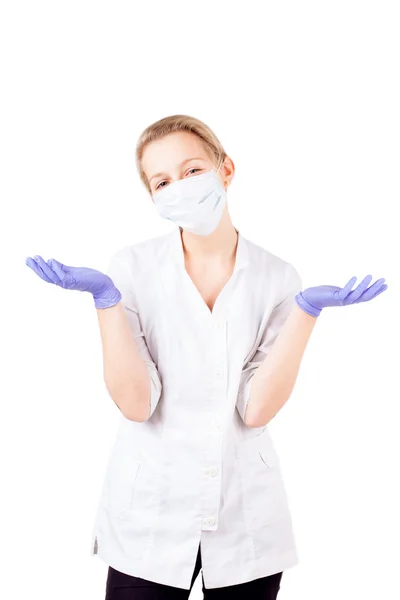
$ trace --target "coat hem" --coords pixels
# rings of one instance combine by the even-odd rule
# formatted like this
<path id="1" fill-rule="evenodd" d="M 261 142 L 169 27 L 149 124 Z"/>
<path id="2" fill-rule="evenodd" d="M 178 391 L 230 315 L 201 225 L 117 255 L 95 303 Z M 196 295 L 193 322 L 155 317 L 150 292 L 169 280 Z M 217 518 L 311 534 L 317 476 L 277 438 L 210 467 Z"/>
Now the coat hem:
<path id="1" fill-rule="evenodd" d="M 213 577 L 209 577 L 201 570 L 204 581 L 204 585 L 206 589 L 212 589 L 225 587 L 242 584 L 280 572 L 296 566 L 299 562 L 298 553 L 293 550 L 277 555 L 272 562 L 269 558 L 267 566 L 265 562 L 263 567 L 260 566 L 260 559 L 255 561 L 255 569 L 249 569 L 249 574 L 238 578 L 227 581 L 223 578 L 218 580 Z M 127 563 L 120 563 L 114 560 L 108 552 L 104 543 L 99 545 L 97 539 L 97 534 L 95 533 L 92 538 L 91 556 L 96 556 L 108 565 L 115 569 L 133 576 L 164 585 L 182 589 L 189 590 L 193 575 L 193 571 L 190 575 L 187 582 L 181 581 L 173 581 L 168 577 L 156 580 L 153 576 L 148 574 L 145 569 L 141 568 L 135 573 Z M 259 575 L 254 575 L 255 570 Z"/>

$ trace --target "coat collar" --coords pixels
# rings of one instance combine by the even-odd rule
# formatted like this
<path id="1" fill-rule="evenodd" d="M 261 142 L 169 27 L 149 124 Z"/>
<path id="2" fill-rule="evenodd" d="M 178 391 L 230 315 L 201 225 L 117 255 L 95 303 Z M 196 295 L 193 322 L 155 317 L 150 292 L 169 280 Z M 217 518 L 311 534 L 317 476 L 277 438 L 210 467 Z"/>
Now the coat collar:
<path id="1" fill-rule="evenodd" d="M 173 260 L 179 265 L 184 266 L 184 255 L 181 235 L 182 227 L 176 226 L 170 235 L 170 254 Z M 236 272 L 248 265 L 249 261 L 249 250 L 247 240 L 242 235 L 240 231 L 235 228 L 238 234 L 238 239 L 234 272 Z"/>

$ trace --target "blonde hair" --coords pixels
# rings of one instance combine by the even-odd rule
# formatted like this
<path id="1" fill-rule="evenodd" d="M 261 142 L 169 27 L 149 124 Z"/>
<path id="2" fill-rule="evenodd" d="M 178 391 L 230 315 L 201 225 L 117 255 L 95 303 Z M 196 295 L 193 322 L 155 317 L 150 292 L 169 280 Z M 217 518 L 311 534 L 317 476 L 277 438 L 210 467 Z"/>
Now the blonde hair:
<path id="1" fill-rule="evenodd" d="M 142 167 L 142 157 L 145 149 L 150 143 L 163 137 L 173 132 L 181 131 L 190 132 L 198 136 L 211 159 L 215 161 L 218 165 L 224 160 L 227 155 L 221 143 L 215 134 L 204 122 L 191 116 L 178 114 L 165 117 L 148 126 L 142 133 L 139 138 L 136 145 L 136 164 L 140 178 L 147 190 L 151 193 L 149 183 Z"/>

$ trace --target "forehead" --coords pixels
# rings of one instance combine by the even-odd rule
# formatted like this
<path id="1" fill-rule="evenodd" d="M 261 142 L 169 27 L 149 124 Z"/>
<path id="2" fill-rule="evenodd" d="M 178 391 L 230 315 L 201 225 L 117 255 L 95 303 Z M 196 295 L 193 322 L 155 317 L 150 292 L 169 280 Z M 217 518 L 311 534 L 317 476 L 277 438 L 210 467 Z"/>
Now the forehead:
<path id="1" fill-rule="evenodd" d="M 191 157 L 202 157 L 206 160 L 210 159 L 201 140 L 196 135 L 189 132 L 174 132 L 165 136 L 161 139 L 151 142 L 144 150 L 142 158 L 142 167 L 148 177 L 159 171 L 166 171 L 177 167 L 182 161 Z"/>

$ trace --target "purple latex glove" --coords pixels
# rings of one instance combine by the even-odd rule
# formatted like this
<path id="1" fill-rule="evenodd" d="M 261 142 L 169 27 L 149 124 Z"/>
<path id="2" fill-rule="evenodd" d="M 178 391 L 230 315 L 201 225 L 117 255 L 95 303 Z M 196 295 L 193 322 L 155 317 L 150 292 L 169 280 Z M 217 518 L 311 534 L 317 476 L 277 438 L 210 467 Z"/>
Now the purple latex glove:
<path id="1" fill-rule="evenodd" d="M 107 308 L 116 304 L 121 299 L 122 295 L 109 276 L 91 268 L 67 266 L 53 259 L 49 259 L 46 263 L 41 256 L 35 254 L 35 258 L 27 257 L 25 262 L 39 277 L 45 281 L 59 286 L 65 289 L 69 289 L 90 292 L 93 296 L 96 308 Z"/>
<path id="2" fill-rule="evenodd" d="M 367 275 L 352 292 L 351 290 L 358 277 L 352 277 L 343 288 L 328 285 L 324 285 L 308 288 L 300 292 L 295 296 L 295 300 L 299 307 L 312 316 L 318 317 L 323 308 L 333 306 L 341 306 L 368 301 L 374 298 L 387 289 L 387 285 L 384 278 L 379 279 L 369 287 L 368 286 L 372 279 L 372 275 Z"/>

